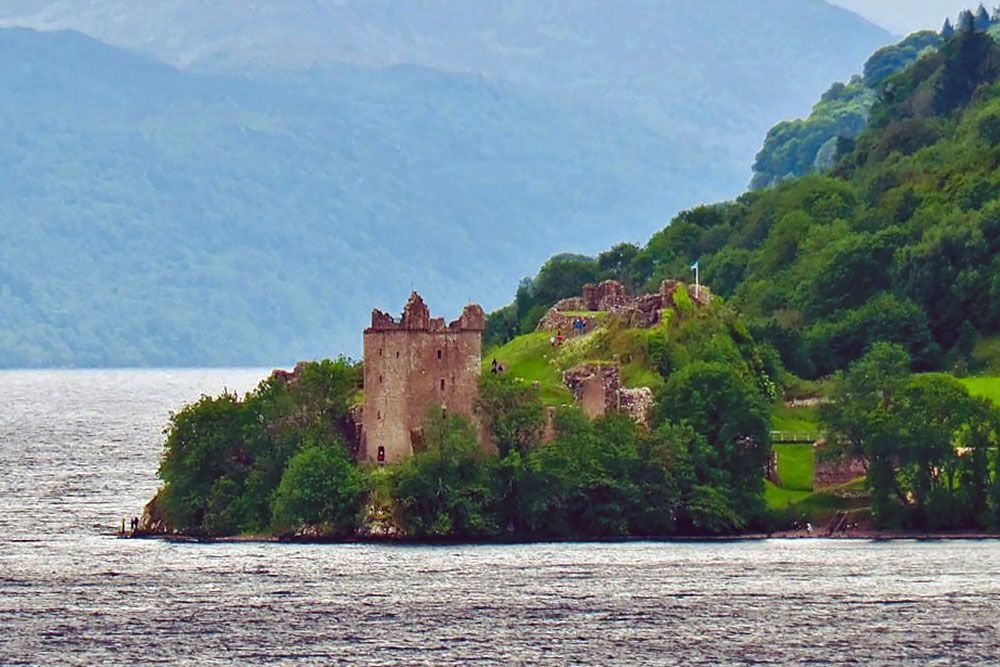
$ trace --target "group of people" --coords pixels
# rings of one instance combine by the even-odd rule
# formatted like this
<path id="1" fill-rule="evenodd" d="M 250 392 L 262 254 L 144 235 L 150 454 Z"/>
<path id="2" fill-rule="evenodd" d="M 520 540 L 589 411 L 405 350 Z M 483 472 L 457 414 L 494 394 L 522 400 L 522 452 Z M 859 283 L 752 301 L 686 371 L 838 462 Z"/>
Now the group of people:
<path id="1" fill-rule="evenodd" d="M 491 366 L 491 373 L 494 375 L 502 374 L 506 370 L 505 366 L 501 363 L 495 358 L 493 358 Z"/>
<path id="2" fill-rule="evenodd" d="M 129 535 L 134 536 L 138 534 L 140 529 L 140 519 L 134 516 L 129 520 L 130 531 L 126 533 L 126 519 L 122 519 L 120 536 L 125 536 Z"/>

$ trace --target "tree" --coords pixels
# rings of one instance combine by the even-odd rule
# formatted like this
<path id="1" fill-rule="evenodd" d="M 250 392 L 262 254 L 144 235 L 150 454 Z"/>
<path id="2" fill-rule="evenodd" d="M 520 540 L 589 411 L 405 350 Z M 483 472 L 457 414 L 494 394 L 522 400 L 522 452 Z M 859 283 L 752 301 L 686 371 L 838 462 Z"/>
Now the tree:
<path id="1" fill-rule="evenodd" d="M 390 481 L 391 493 L 401 510 L 410 535 L 417 537 L 460 538 L 495 536 L 500 530 L 495 501 L 497 490 L 490 463 L 479 444 L 475 428 L 466 418 L 453 414 L 442 418 L 441 410 L 431 409 L 424 423 L 424 439 L 426 448 L 392 470 Z"/>
<path id="2" fill-rule="evenodd" d="M 959 14 L 958 21 L 958 32 L 963 33 L 971 33 L 975 31 L 976 19 L 972 11 L 968 10 L 964 10 Z"/>
<path id="3" fill-rule="evenodd" d="M 955 34 L 955 30 L 950 18 L 947 18 L 943 26 L 940 34 L 943 39 L 951 39 Z"/>
<path id="4" fill-rule="evenodd" d="M 697 453 L 701 459 L 695 465 L 711 477 L 702 481 L 724 488 L 730 500 L 748 521 L 761 510 L 762 475 L 770 450 L 769 430 L 770 418 L 769 407 L 747 371 L 727 363 L 698 361 L 689 365 L 672 375 L 658 397 L 658 404 L 654 413 L 654 421 L 657 426 L 669 424 L 688 425 L 703 438 L 707 446 Z"/>
<path id="5" fill-rule="evenodd" d="M 348 457 L 344 443 L 337 441 L 314 444 L 307 444 L 289 461 L 274 495 L 273 506 L 274 527 L 280 532 L 288 532 L 306 526 L 319 526 L 326 535 L 350 535 L 356 527 L 365 490 L 360 471 Z"/>
<path id="6" fill-rule="evenodd" d="M 983 33 L 987 32 L 991 25 L 991 19 L 989 13 L 983 4 L 980 4 L 974 18 L 974 31 Z"/>
<path id="7" fill-rule="evenodd" d="M 988 459 L 997 442 L 998 410 L 986 401 L 972 398 L 965 387 L 951 376 L 936 374 L 910 375 L 905 351 L 896 345 L 877 344 L 837 382 L 831 403 L 821 407 L 821 419 L 832 451 L 865 459 L 867 467 L 866 483 L 871 493 L 872 511 L 880 526 L 930 528 L 991 527 L 996 517 L 991 514 L 990 492 L 996 482 L 995 466 Z"/>
<path id="8" fill-rule="evenodd" d="M 545 422 L 545 413 L 539 390 L 516 378 L 503 374 L 484 374 L 479 381 L 479 391 L 475 406 L 477 414 L 481 417 L 501 456 L 504 457 L 513 451 L 525 453 L 539 443 Z"/>
<path id="9" fill-rule="evenodd" d="M 900 427 L 893 409 L 903 385 L 910 376 L 910 357 L 900 345 L 877 343 L 858 361 L 853 363 L 847 373 L 836 380 L 831 402 L 821 406 L 820 417 L 830 452 L 843 457 L 860 457 L 865 461 L 867 472 L 867 483 L 872 495 L 872 506 L 877 518 L 885 524 L 898 523 L 901 519 L 901 499 L 903 494 L 896 484 L 895 472 L 896 448 L 900 442 Z"/>

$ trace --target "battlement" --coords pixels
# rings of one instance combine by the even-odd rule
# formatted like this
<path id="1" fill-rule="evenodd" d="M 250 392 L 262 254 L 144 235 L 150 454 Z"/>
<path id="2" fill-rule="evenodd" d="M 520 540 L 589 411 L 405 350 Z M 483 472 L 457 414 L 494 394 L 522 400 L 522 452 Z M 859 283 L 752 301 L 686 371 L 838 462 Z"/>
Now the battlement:
<path id="1" fill-rule="evenodd" d="M 423 299 L 417 292 L 413 292 L 404 307 L 403 313 L 398 321 L 392 316 L 377 309 L 373 309 L 371 326 L 365 330 L 364 334 L 400 331 L 439 333 L 482 332 L 485 328 L 485 313 L 479 304 L 468 304 L 459 318 L 446 325 L 444 318 L 431 318 L 429 309 Z"/>
<path id="2" fill-rule="evenodd" d="M 472 418 L 481 366 L 481 339 L 485 324 L 485 314 L 480 306 L 473 304 L 466 307 L 458 319 L 448 324 L 441 318 L 432 318 L 429 308 L 415 291 L 407 302 L 399 320 L 377 309 L 372 312 L 372 326 L 364 331 L 364 401 L 359 458 L 374 463 L 394 463 L 406 459 L 421 447 L 423 423 L 432 407 Z"/>

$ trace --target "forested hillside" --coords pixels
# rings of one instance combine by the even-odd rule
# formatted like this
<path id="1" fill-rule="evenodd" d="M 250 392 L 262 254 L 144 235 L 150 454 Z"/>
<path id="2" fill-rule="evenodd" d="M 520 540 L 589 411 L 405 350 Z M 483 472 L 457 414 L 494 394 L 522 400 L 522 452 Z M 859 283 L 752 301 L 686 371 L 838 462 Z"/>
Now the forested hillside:
<path id="1" fill-rule="evenodd" d="M 522 285 L 515 303 L 489 317 L 490 336 L 496 341 L 527 329 L 541 304 L 576 292 L 581 282 L 615 276 L 637 289 L 658 284 L 663 278 L 690 276 L 689 265 L 699 260 L 703 279 L 744 313 L 756 337 L 774 346 L 787 369 L 802 377 L 818 377 L 848 366 L 876 341 L 899 343 L 908 351 L 915 369 L 961 369 L 976 364 L 971 354 L 978 341 L 1000 331 L 1000 48 L 986 33 L 966 29 L 879 86 L 869 125 L 854 142 L 842 142 L 833 171 L 786 181 L 774 188 L 745 194 L 735 201 L 684 212 L 643 247 L 621 245 L 593 259 L 559 256 L 548 263 L 533 282 Z"/>
<path id="2" fill-rule="evenodd" d="M 819 0 L 784 0 L 653 3 L 550 0 L 504 3 L 389 0 L 262 2 L 240 5 L 194 1 L 12 0 L 0 6 L 0 24 L 80 30 L 130 52 L 73 33 L 0 32 L 0 236 L 0 366 L 55 366 L 283 364 L 342 351 L 356 354 L 368 309 L 397 303 L 415 286 L 442 312 L 456 312 L 471 298 L 493 308 L 504 301 L 511 285 L 560 248 L 592 253 L 618 238 L 644 239 L 680 208 L 735 195 L 744 187 L 761 136 L 777 119 L 803 113 L 824 82 L 848 75 L 868 52 L 890 40 L 888 33 Z"/>

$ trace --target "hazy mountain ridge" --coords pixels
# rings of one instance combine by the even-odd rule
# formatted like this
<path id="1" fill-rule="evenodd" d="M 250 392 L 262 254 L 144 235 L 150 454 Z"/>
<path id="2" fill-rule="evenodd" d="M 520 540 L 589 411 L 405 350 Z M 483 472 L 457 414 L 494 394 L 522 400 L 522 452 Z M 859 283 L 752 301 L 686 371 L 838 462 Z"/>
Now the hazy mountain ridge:
<path id="1" fill-rule="evenodd" d="M 180 70 L 96 42 L 79 34 L 0 31 L 0 93 L 6 101 L 0 113 L 0 236 L 0 366 L 248 364 L 282 363 L 357 349 L 358 334 L 372 305 L 394 309 L 412 287 L 419 287 L 438 313 L 453 315 L 468 298 L 493 308 L 543 259 L 557 250 L 595 251 L 613 238 L 643 239 L 677 209 L 740 191 L 767 121 L 744 157 L 737 160 L 758 120 L 724 110 L 719 96 L 697 94 L 683 122 L 650 123 L 666 108 L 661 89 L 648 89 L 650 106 L 637 111 L 631 97 L 564 94 L 564 90 L 484 73 L 457 73 L 408 63 L 380 69 L 329 63 L 286 69 L 243 64 Z M 882 33 L 838 10 L 833 15 L 858 24 L 850 47 L 816 55 L 821 82 L 837 77 L 842 60 L 853 68 Z M 792 56 L 774 56 L 769 45 L 741 61 L 788 64 Z M 588 85 L 594 81 L 552 69 L 545 77 Z M 732 22 L 705 38 L 714 43 L 743 28 Z M 759 105 L 777 104 L 779 95 L 757 91 Z M 683 32 L 693 45 L 696 31 L 688 25 Z"/>

